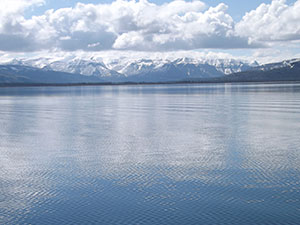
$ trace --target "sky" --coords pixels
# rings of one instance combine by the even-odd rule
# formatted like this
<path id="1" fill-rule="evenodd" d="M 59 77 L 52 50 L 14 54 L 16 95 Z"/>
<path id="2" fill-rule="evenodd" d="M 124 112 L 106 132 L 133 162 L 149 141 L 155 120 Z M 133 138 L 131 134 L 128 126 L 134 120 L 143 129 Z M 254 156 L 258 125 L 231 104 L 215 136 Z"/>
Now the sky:
<path id="1" fill-rule="evenodd" d="M 1 0 L 0 9 L 0 62 L 7 58 L 30 57 L 37 57 L 57 54 L 61 55 L 96 56 L 118 54 L 129 57 L 135 54 L 140 56 L 147 55 L 189 55 L 206 54 L 218 57 L 231 57 L 249 60 L 255 60 L 262 63 L 271 62 L 300 57 L 300 0 L 253 0 L 249 1 L 233 0 L 204 0 L 200 1 L 168 0 L 146 0 L 134 1 L 118 0 L 114 1 L 106 0 L 84 0 L 80 1 L 72 0 Z"/>
<path id="2" fill-rule="evenodd" d="M 241 19 L 243 15 L 247 12 L 256 8 L 261 4 L 264 3 L 269 4 L 273 1 L 269 0 L 253 0 L 249 1 L 237 0 L 205 0 L 201 1 L 203 2 L 209 6 L 215 6 L 221 3 L 224 3 L 229 6 L 228 11 L 229 14 L 235 19 Z M 62 0 L 58 1 L 52 0 L 46 0 L 44 5 L 38 9 L 37 8 L 36 13 L 43 13 L 45 10 L 50 9 L 56 9 L 68 7 L 73 7 L 79 2 L 87 4 L 89 3 L 93 4 L 106 3 L 110 3 L 113 1 L 109 0 L 84 0 L 80 1 L 76 0 Z M 162 4 L 171 2 L 171 0 L 165 1 L 167 0 L 152 0 L 148 2 L 154 3 L 160 5 Z M 293 0 L 289 0 L 285 3 L 290 4 L 296 2 Z M 32 15 L 32 13 L 28 13 L 28 15 Z"/>

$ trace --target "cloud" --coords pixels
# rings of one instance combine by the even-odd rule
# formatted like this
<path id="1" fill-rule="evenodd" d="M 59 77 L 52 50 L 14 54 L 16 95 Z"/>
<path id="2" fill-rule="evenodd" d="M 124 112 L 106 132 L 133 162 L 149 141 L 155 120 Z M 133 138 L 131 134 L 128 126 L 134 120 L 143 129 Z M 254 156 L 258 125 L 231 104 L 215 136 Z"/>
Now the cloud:
<path id="1" fill-rule="evenodd" d="M 153 9 L 153 16 L 149 18 L 143 18 L 147 13 L 141 12 L 142 18 L 136 19 L 135 28 L 134 30 L 128 30 L 122 33 L 118 32 L 119 34 L 113 46 L 116 49 L 160 50 L 169 50 L 207 48 L 236 48 L 251 47 L 248 43 L 247 38 L 242 38 L 235 36 L 233 31 L 234 27 L 234 22 L 230 15 L 226 13 L 227 7 L 226 5 L 222 3 L 215 7 L 211 7 L 204 11 L 200 6 L 198 11 L 196 7 L 192 8 L 188 7 L 189 11 L 177 11 L 174 9 L 166 15 L 166 11 L 170 8 L 169 5 L 159 7 L 157 6 L 151 6 L 157 9 Z M 144 9 L 149 10 L 150 6 Z M 174 2 L 169 4 L 175 4 Z"/>
<path id="2" fill-rule="evenodd" d="M 300 40 L 299 13 L 300 0 L 290 7 L 281 0 L 274 0 L 270 5 L 262 4 L 257 9 L 247 13 L 239 23 L 235 22 L 227 12 L 228 6 L 222 3 L 214 7 L 208 7 L 202 2 L 197 0 L 191 1 L 177 0 L 160 5 L 151 3 L 146 0 L 134 1 L 117 0 L 109 4 L 86 4 L 78 3 L 74 8 L 63 8 L 56 10 L 48 10 L 42 15 L 27 19 L 23 18 L 24 9 L 44 3 L 44 0 L 4 0 L 5 4 L 0 6 L 0 50 L 4 51 L 25 52 L 45 50 L 72 51 L 82 50 L 87 51 L 121 50 L 154 51 L 192 50 L 202 48 L 232 49 L 237 48 L 252 48 L 263 47 L 271 41 L 286 40 Z M 9 10 L 5 11 L 6 6 Z"/>
<path id="3" fill-rule="evenodd" d="M 27 20 L 20 16 L 18 20 L 8 19 L 9 23 L 1 24 L 3 28 L 0 33 L 0 40 L 3 40 L 0 49 L 7 51 L 33 51 L 45 49 L 56 49 L 68 51 L 82 50 L 89 51 L 96 51 L 113 49 L 128 50 L 151 51 L 157 51 L 205 48 L 224 48 L 251 47 L 248 43 L 247 38 L 236 36 L 233 31 L 234 27 L 234 22 L 230 15 L 226 13 L 227 7 L 224 3 L 217 6 L 208 8 L 203 2 L 199 1 L 185 2 L 187 1 L 177 0 L 160 5 L 153 4 L 145 0 L 137 1 L 128 1 L 118 0 L 109 4 L 85 4 L 79 3 L 73 8 L 63 8 L 55 11 L 50 9 L 40 16 L 34 16 Z M 44 2 L 40 0 L 33 0 L 24 2 L 22 7 L 21 1 L 16 1 L 18 6 L 15 10 L 15 14 L 24 12 L 20 8 L 27 7 Z M 14 41 L 18 41 L 18 45 L 13 45 Z"/>
<path id="4" fill-rule="evenodd" d="M 31 31 L 22 25 L 27 21 L 23 16 L 24 11 L 29 8 L 34 6 L 38 6 L 44 4 L 44 0 L 1 0 L 0 13 L 0 50 L 9 51 L 30 51 L 34 50 L 34 37 Z"/>
<path id="5" fill-rule="evenodd" d="M 271 44 L 275 42 L 281 41 L 285 41 L 300 40 L 300 0 L 296 1 L 293 5 L 287 5 L 285 0 L 273 0 L 271 4 L 262 4 L 256 9 L 251 11 L 244 16 L 240 22 L 236 24 L 236 31 L 237 35 L 249 38 L 250 41 L 258 41 Z"/>
<path id="6" fill-rule="evenodd" d="M 29 7 L 46 4 L 45 3 L 45 0 L 1 0 L 1 4 L 0 11 L 1 12 L 0 16 L 4 18 L 5 17 L 12 14 L 14 15 L 19 14 L 23 12 Z"/>
<path id="7" fill-rule="evenodd" d="M 9 33 L 19 33 L 23 31 L 22 28 L 23 28 L 21 24 L 25 21 L 24 17 L 23 16 L 24 11 L 29 8 L 34 6 L 38 6 L 44 4 L 44 0 L 1 0 L 0 11 L 0 34 Z"/>

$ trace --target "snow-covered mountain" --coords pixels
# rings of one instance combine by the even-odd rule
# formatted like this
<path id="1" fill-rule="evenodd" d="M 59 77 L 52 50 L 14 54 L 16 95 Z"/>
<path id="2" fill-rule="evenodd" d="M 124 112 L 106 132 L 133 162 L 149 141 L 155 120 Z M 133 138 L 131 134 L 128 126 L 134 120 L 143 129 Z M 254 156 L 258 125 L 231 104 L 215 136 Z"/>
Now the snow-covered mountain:
<path id="1" fill-rule="evenodd" d="M 189 58 L 178 58 L 173 60 L 163 59 L 118 60 L 114 60 L 104 63 L 99 60 L 98 61 L 92 60 L 55 60 L 43 58 L 38 59 L 24 60 L 14 60 L 5 65 L 0 65 L 0 86 L 4 84 L 29 84 L 33 83 L 42 84 L 61 84 L 84 83 L 123 82 L 170 82 L 177 81 L 200 82 L 243 82 L 290 81 L 300 81 L 300 59 L 285 60 L 281 62 L 256 66 L 256 63 L 249 64 L 238 61 L 230 60 L 201 61 Z M 242 71 L 236 73 L 226 74 L 229 71 Z"/>
<path id="2" fill-rule="evenodd" d="M 226 75 L 237 72 L 245 71 L 254 68 L 252 67 L 258 66 L 258 62 L 250 63 L 233 59 L 201 59 L 191 58 L 183 57 L 185 58 L 167 59 L 162 59 L 158 58 L 154 59 L 145 59 L 129 60 L 127 59 L 113 60 L 107 63 L 107 67 L 118 72 L 126 77 L 127 80 L 132 81 L 142 81 L 153 82 L 181 80 L 185 80 L 191 78 L 205 78 L 218 77 Z"/>
<path id="3" fill-rule="evenodd" d="M 291 60 L 286 60 L 279 62 L 266 64 L 255 67 L 252 69 L 255 70 L 268 71 L 276 69 L 285 68 L 293 68 L 295 64 L 296 63 L 300 62 L 300 59 L 289 59 Z"/>
<path id="4" fill-rule="evenodd" d="M 155 70 L 161 70 L 161 68 L 169 64 L 185 66 L 192 65 L 199 68 L 206 65 L 213 66 L 218 71 L 225 75 L 229 74 L 243 71 L 248 70 L 259 65 L 257 62 L 250 63 L 239 60 L 231 59 L 203 59 L 189 58 L 186 57 L 182 58 L 178 58 L 173 60 L 167 59 L 150 59 L 128 60 L 124 59 L 120 60 L 114 60 L 108 63 L 107 67 L 118 72 L 126 75 L 127 76 L 148 73 Z"/>
<path id="5" fill-rule="evenodd" d="M 7 63 L 11 65 L 18 65 L 34 67 L 47 71 L 53 71 L 84 75 L 97 77 L 107 81 L 120 82 L 126 81 L 139 82 L 153 82 L 174 81 L 183 80 L 191 78 L 204 78 L 219 77 L 233 73 L 249 70 L 258 65 L 256 62 L 250 63 L 233 59 L 206 59 L 188 58 L 164 59 L 158 58 L 138 59 L 120 58 L 103 61 L 102 59 L 96 58 L 82 59 L 77 57 L 65 58 L 45 58 L 22 59 L 14 60 Z"/>
<path id="6" fill-rule="evenodd" d="M 122 75 L 117 72 L 113 70 L 108 69 L 104 63 L 100 61 L 87 60 L 77 59 L 72 59 L 74 60 L 66 61 L 56 61 L 52 62 L 44 67 L 43 68 L 43 69 L 48 70 L 61 71 L 71 73 L 84 75 L 89 76 L 103 77 L 107 77 L 116 78 Z"/>
<path id="7" fill-rule="evenodd" d="M 220 77 L 214 80 L 216 82 L 267 82 L 290 81 L 300 81 L 300 59 L 293 59 L 291 60 L 286 60 L 281 62 L 262 65 L 263 66 L 255 67 L 254 69 L 242 72 L 231 74 L 227 76 Z"/>
<path id="8" fill-rule="evenodd" d="M 34 67 L 42 69 L 46 71 L 52 71 L 63 72 L 88 76 L 93 76 L 101 78 L 105 78 L 113 80 L 117 80 L 119 78 L 124 76 L 113 70 L 108 69 L 103 62 L 99 60 L 95 61 L 94 59 L 87 60 L 78 58 L 64 59 L 40 58 L 33 59 L 21 59 L 17 60 L 15 59 L 6 64 L 16 65 L 20 65 Z"/>
<path id="9" fill-rule="evenodd" d="M 146 59 L 131 62 L 119 71 L 126 75 L 129 81 L 139 81 L 156 82 L 184 80 L 191 78 L 202 78 L 219 77 L 224 75 L 224 73 L 220 72 L 213 66 L 206 63 L 203 64 L 188 58 L 181 58 L 174 60 L 144 60 Z"/>
<path id="10" fill-rule="evenodd" d="M 234 73 L 245 71 L 249 70 L 255 67 L 259 66 L 259 65 L 256 61 L 252 62 L 248 62 L 240 60 L 232 59 L 208 59 L 204 60 L 204 62 L 210 65 L 215 66 L 217 70 L 227 75 Z"/>

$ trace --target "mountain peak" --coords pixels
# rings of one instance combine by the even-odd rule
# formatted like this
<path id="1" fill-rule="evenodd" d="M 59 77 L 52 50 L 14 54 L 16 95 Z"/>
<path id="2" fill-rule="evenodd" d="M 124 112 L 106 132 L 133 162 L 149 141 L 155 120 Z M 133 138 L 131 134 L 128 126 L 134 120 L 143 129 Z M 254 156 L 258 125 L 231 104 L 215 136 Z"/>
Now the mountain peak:
<path id="1" fill-rule="evenodd" d="M 152 75 L 154 80 L 159 78 L 159 80 L 169 77 L 168 80 L 173 79 L 172 74 L 176 80 L 184 79 L 187 77 L 215 77 L 247 70 L 252 68 L 253 64 L 233 59 L 202 58 L 184 57 L 172 59 L 170 58 L 147 58 L 131 59 L 123 57 L 106 62 L 100 57 L 94 57 L 84 58 L 71 56 L 67 56 L 64 58 L 47 58 L 47 57 L 27 59 L 15 59 L 9 64 L 30 66 L 40 68 L 46 71 L 55 71 L 88 76 L 93 76 L 110 80 L 116 80 L 133 79 L 141 79 L 143 76 L 150 80 Z"/>

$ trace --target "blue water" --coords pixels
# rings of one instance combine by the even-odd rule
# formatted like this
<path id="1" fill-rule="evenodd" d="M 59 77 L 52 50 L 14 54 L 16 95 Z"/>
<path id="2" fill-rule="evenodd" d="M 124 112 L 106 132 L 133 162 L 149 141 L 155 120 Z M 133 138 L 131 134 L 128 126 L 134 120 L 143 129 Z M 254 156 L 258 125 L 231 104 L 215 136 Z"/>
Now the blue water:
<path id="1" fill-rule="evenodd" d="M 290 84 L 212 85 L 93 86 L 87 87 L 50 87 L 0 88 L 0 224 L 175 224 L 300 224 L 300 84 Z"/>

